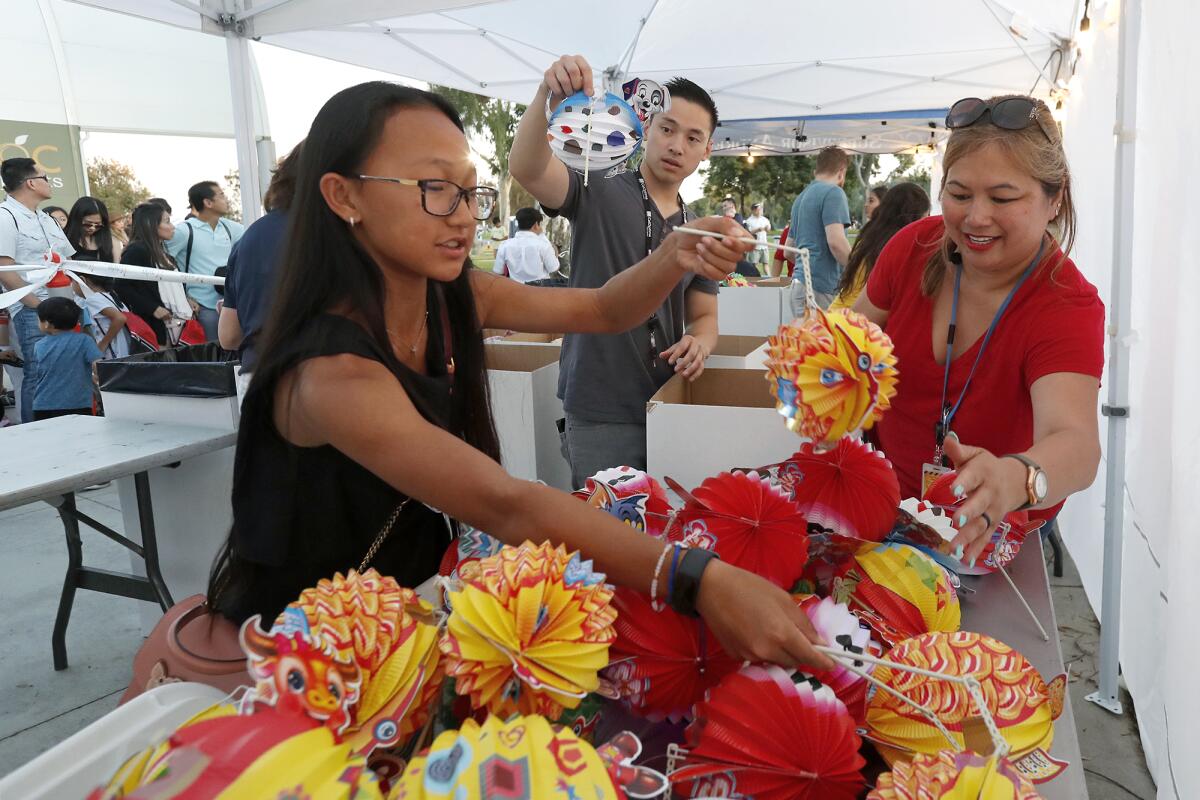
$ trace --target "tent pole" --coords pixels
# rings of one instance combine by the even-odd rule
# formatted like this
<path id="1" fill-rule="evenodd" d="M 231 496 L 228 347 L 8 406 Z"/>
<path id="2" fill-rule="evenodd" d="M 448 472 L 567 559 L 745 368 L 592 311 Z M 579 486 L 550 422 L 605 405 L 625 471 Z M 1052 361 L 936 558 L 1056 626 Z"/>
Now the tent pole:
<path id="1" fill-rule="evenodd" d="M 1100 667 L 1098 690 L 1086 696 L 1087 700 L 1115 714 L 1123 714 L 1123 708 L 1119 698 L 1119 638 L 1121 618 L 1122 566 L 1125 498 L 1126 438 L 1129 413 L 1129 330 L 1133 264 L 1134 182 L 1137 112 L 1137 71 L 1140 30 L 1141 0 L 1123 0 L 1120 10 L 1115 167 L 1113 256 L 1108 327 L 1110 342 L 1108 401 L 1101 410 L 1108 420 L 1103 582 L 1101 613 Z"/>
<path id="2" fill-rule="evenodd" d="M 239 174 L 243 224 L 249 225 L 262 215 L 261 202 L 262 196 L 255 139 L 254 99 L 253 83 L 254 73 L 251 64 L 249 42 L 237 29 L 241 24 L 231 19 L 227 22 L 223 21 L 229 67 L 235 136 Z"/>

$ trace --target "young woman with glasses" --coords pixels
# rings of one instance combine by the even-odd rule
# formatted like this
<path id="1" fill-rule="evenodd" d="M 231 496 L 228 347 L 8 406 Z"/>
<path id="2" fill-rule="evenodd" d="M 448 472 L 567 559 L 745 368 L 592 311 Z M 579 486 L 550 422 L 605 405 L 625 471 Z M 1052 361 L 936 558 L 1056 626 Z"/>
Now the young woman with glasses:
<path id="1" fill-rule="evenodd" d="M 244 400 L 234 472 L 233 528 L 210 581 L 210 601 L 216 609 L 237 622 L 259 612 L 270 621 L 304 588 L 333 573 L 357 567 L 371 548 L 374 566 L 410 588 L 433 576 L 450 541 L 442 512 L 511 544 L 550 540 L 582 553 L 613 581 L 667 599 L 663 544 L 557 490 L 512 477 L 503 470 L 489 406 L 481 328 L 494 327 L 537 332 L 616 332 L 644 323 L 688 269 L 716 279 L 730 272 L 746 247 L 672 232 L 656 252 L 595 290 L 529 287 L 473 268 L 468 256 L 478 222 L 491 218 L 497 192 L 479 185 L 460 117 L 444 98 L 412 88 L 375 81 L 342 91 L 324 105 L 305 140 L 276 295 L 251 385 Z M 735 657 L 789 664 L 833 665 L 811 648 L 812 629 L 787 594 L 759 577 L 699 555 L 675 577 L 697 592 L 692 599 L 677 591 L 676 608 L 699 612 Z M 734 236 L 742 230 L 730 221 L 703 218 L 693 224 Z M 371 544 L 391 518 L 395 525 L 377 550 Z"/>
<path id="2" fill-rule="evenodd" d="M 97 198 L 85 196 L 79 198 L 71 208 L 64 231 L 76 252 L 72 260 L 118 263 L 120 256 L 120 243 L 113 238 L 111 231 L 109 213 L 105 204 Z"/>
<path id="3" fill-rule="evenodd" d="M 1093 482 L 1100 456 L 1096 406 L 1103 361 L 1104 307 L 1096 291 L 1069 259 L 1076 223 L 1070 174 L 1059 131 L 1045 103 L 1029 97 L 1011 96 L 989 99 L 967 98 L 950 108 L 941 198 L 943 214 L 908 225 L 884 247 L 854 308 L 884 327 L 893 340 L 903 379 L 893 407 L 877 426 L 878 443 L 894 465 L 905 495 L 920 495 L 924 479 L 949 466 L 958 470 L 954 493 L 970 498 L 954 515 L 965 560 L 974 562 L 1003 514 L 1025 507 L 1034 519 L 1052 520 L 1065 499 Z"/>

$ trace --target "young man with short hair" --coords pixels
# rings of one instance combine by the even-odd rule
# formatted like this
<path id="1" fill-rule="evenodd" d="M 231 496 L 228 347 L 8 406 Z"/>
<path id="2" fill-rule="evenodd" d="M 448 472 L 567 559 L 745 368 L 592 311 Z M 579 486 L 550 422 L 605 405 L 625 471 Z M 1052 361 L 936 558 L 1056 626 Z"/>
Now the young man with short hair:
<path id="1" fill-rule="evenodd" d="M 559 269 L 559 261 L 553 246 L 542 234 L 541 224 L 543 216 L 536 208 L 527 207 L 516 210 L 517 231 L 513 237 L 500 243 L 497 249 L 493 272 L 510 277 L 526 285 L 551 286 L 560 282 L 551 276 Z"/>
<path id="2" fill-rule="evenodd" d="M 808 249 L 813 292 L 818 305 L 827 309 L 836 294 L 842 268 L 847 264 L 851 248 L 844 229 L 851 224 L 847 198 L 843 188 L 850 157 L 838 147 L 828 147 L 819 152 L 816 163 L 815 178 L 796 198 L 791 209 L 789 244 L 795 247 Z M 797 259 L 792 294 L 792 311 L 795 316 L 802 315 L 806 301 L 802 269 Z"/>
<path id="3" fill-rule="evenodd" d="M 52 251 L 63 258 L 70 258 L 75 252 L 62 229 L 51 217 L 38 209 L 38 205 L 51 198 L 51 186 L 47 174 L 31 158 L 11 158 L 0 163 L 0 178 L 7 196 L 0 206 L 0 265 L 41 264 L 47 253 Z M 24 364 L 18 402 L 21 423 L 33 421 L 34 392 L 37 380 L 38 360 L 35 344 L 42 338 L 36 308 L 49 294 L 44 288 L 30 293 L 8 309 Z M 0 286 L 4 292 L 28 286 L 28 272 L 0 272 Z"/>
<path id="4" fill-rule="evenodd" d="M 166 245 L 167 250 L 176 261 L 180 270 L 185 272 L 211 276 L 219 269 L 227 266 L 232 247 L 242 236 L 244 228 L 239 222 L 222 218 L 229 212 L 229 203 L 220 185 L 213 181 L 202 181 L 189 188 L 189 204 L 193 214 L 176 227 L 174 236 Z M 218 303 L 220 296 L 213 286 L 205 284 L 188 284 L 187 291 L 197 317 L 204 330 L 206 341 L 218 341 Z"/>
<path id="5" fill-rule="evenodd" d="M 670 229 L 694 217 L 679 197 L 680 185 L 710 155 L 718 114 L 710 95 L 694 83 L 679 77 L 665 84 L 671 95 L 670 109 L 651 118 L 645 127 L 642 160 L 637 170 L 616 169 L 591 173 L 586 188 L 582 177 L 553 156 L 547 141 L 547 98 L 553 104 L 578 91 L 594 96 L 593 68 L 580 56 L 565 56 L 551 65 L 520 122 L 510 156 L 510 174 L 538 200 L 549 215 L 561 214 L 572 221 L 571 287 L 596 288 L 659 246 Z M 674 373 L 695 380 L 717 340 L 717 286 L 710 280 L 686 275 L 647 323 L 619 335 L 567 334 L 562 350 L 559 389 L 566 413 L 566 445 L 576 487 L 600 469 L 624 465 L 646 469 L 645 403 Z"/>

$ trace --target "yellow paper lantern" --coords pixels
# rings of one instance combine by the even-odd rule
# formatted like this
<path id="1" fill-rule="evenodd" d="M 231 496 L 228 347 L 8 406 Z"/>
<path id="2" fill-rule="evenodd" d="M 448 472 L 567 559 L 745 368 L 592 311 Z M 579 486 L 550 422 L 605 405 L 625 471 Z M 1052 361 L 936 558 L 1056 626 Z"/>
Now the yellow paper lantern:
<path id="1" fill-rule="evenodd" d="M 942 750 L 932 755 L 916 755 L 911 762 L 897 762 L 891 771 L 879 776 L 875 789 L 868 794 L 866 800 L 1041 800 L 1041 796 L 1030 781 L 1005 758 L 985 757 L 969 751 L 961 752 Z"/>
<path id="2" fill-rule="evenodd" d="M 276 626 L 286 626 L 301 613 L 313 635 L 331 644 L 339 660 L 358 664 L 362 678 L 359 698 L 352 708 L 352 721 L 344 735 L 356 753 L 366 755 L 378 747 L 392 747 L 402 743 L 427 722 L 430 706 L 437 695 L 444 676 L 438 665 L 439 657 L 437 624 L 432 607 L 409 589 L 400 586 L 393 578 L 381 576 L 375 569 L 360 574 L 352 570 L 344 577 L 339 573 L 306 590 L 277 620 Z"/>
<path id="3" fill-rule="evenodd" d="M 565 708 L 575 708 L 584 696 L 599 687 L 598 671 L 608 665 L 608 649 L 616 634 L 612 626 L 617 614 L 610 605 L 612 590 L 578 553 L 568 554 L 562 547 L 527 542 L 516 548 L 506 546 L 497 555 L 464 565 L 460 572 L 461 588 L 447 593 L 452 612 L 441 645 L 447 673 L 455 678 L 457 693 L 469 696 L 473 707 L 506 716 L 513 713 L 539 714 L 556 719 Z"/>
<path id="4" fill-rule="evenodd" d="M 552 727 L 544 718 L 536 716 L 516 716 L 506 722 L 491 715 L 481 726 L 469 718 L 458 731 L 447 731 L 439 736 L 428 752 L 412 760 L 404 770 L 390 796 L 407 800 L 457 800 L 461 798 L 482 798 L 519 797 L 535 800 L 561 800 L 572 797 L 593 800 L 614 800 L 621 796 L 615 787 L 605 764 L 594 749 L 568 729 Z"/>
<path id="5" fill-rule="evenodd" d="M 776 335 L 769 338 L 767 376 L 780 413 L 785 417 L 790 430 L 821 444 L 831 444 L 848 433 L 872 427 L 888 408 L 895 393 L 898 376 L 892 342 L 880 328 L 864 316 L 847 309 L 826 312 L 816 308 L 811 315 L 780 327 Z"/>

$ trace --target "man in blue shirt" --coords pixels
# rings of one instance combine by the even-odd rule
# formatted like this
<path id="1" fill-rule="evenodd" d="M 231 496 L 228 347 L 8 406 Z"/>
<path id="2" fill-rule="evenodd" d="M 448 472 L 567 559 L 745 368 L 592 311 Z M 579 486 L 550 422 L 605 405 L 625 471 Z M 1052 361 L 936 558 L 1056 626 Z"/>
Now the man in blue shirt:
<path id="1" fill-rule="evenodd" d="M 189 203 L 194 215 L 175 227 L 175 235 L 165 246 L 183 272 L 213 276 L 218 268 L 226 267 L 232 247 L 242 236 L 244 228 L 240 223 L 222 218 L 229 212 L 229 203 L 218 183 L 206 180 L 189 188 Z M 206 341 L 218 341 L 218 302 L 220 297 L 213 286 L 205 284 L 188 285 L 187 292 L 195 307 L 196 315 L 205 332 Z"/>
<path id="2" fill-rule="evenodd" d="M 268 213 L 249 227 L 230 255 L 219 325 L 220 343 L 224 349 L 238 352 L 243 375 L 253 371 L 257 358 L 256 345 L 269 313 L 274 294 L 275 276 L 285 243 L 288 224 L 288 213 L 293 199 L 303 141 L 278 163 L 264 198 L 264 205 Z"/>
<path id="3" fill-rule="evenodd" d="M 808 249 L 813 291 L 817 304 L 826 309 L 834 298 L 842 269 L 847 263 L 851 248 L 844 229 L 851 223 L 847 199 L 843 187 L 849 162 L 849 156 L 839 148 L 831 147 L 823 150 L 817 156 L 815 180 L 804 189 L 793 203 L 788 245 Z M 792 295 L 792 312 L 795 317 L 804 314 L 805 290 L 801 265 L 797 260 Z"/>

